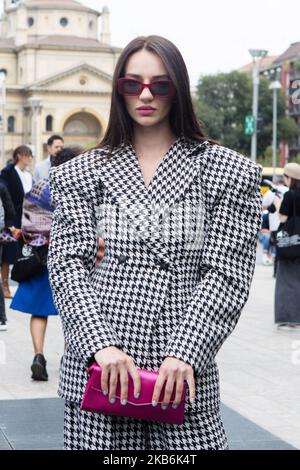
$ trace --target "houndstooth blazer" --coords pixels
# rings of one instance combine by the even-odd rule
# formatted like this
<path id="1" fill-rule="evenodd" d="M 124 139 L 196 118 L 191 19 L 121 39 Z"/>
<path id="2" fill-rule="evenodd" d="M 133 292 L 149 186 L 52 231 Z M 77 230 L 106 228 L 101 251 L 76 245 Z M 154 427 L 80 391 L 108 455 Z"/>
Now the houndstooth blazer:
<path id="1" fill-rule="evenodd" d="M 261 219 L 260 166 L 232 150 L 208 142 L 198 143 L 179 138 L 171 147 L 157 169 L 147 189 L 132 145 L 120 146 L 109 158 L 105 149 L 94 149 L 58 167 L 51 170 L 51 193 L 56 207 L 51 231 L 48 264 L 50 280 L 56 305 L 61 316 L 66 346 L 60 373 L 59 395 L 72 402 L 80 403 L 86 383 L 86 370 L 96 351 L 109 346 L 117 346 L 132 357 L 138 367 L 157 370 L 165 357 L 172 356 L 189 363 L 194 369 L 196 381 L 196 401 L 192 406 L 201 411 L 219 409 L 219 380 L 215 357 L 223 342 L 234 329 L 248 296 L 254 269 L 257 237 Z M 95 267 L 98 234 L 105 238 L 105 255 L 99 267 Z M 180 221 L 185 220 L 183 230 Z"/>

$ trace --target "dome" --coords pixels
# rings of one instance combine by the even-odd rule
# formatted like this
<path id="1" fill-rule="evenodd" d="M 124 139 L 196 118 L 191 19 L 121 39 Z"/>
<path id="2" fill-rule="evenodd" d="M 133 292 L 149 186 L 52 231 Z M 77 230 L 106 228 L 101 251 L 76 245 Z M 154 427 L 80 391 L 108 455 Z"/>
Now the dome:
<path id="1" fill-rule="evenodd" d="M 72 10 L 88 12 L 100 14 L 99 12 L 90 8 L 85 6 L 78 1 L 74 0 L 27 0 L 26 5 L 28 9 L 47 9 L 68 10 Z"/>

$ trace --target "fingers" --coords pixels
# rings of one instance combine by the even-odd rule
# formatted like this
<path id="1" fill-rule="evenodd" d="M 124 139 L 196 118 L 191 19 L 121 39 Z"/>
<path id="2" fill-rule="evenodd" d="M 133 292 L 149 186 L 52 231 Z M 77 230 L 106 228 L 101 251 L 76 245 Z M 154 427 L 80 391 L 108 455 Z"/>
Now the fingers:
<path id="1" fill-rule="evenodd" d="M 103 252 L 105 247 L 105 243 L 104 239 L 99 238 L 98 240 L 98 244 L 99 250 L 103 250 Z"/>
<path id="2" fill-rule="evenodd" d="M 141 389 L 141 379 L 133 359 L 115 347 L 107 347 L 100 350 L 95 354 L 95 359 L 101 368 L 101 388 L 103 395 L 107 396 L 112 405 L 116 402 L 116 399 L 120 399 L 120 402 L 124 405 L 127 403 L 128 399 L 129 373 L 131 375 L 134 387 L 134 397 L 138 400 Z"/>
<path id="3" fill-rule="evenodd" d="M 101 261 L 104 256 L 105 250 L 105 242 L 102 238 L 98 239 L 98 248 L 96 256 L 96 266 L 100 266 L 99 265 Z"/>
<path id="4" fill-rule="evenodd" d="M 189 393 L 189 398 L 191 403 L 193 404 L 195 400 L 196 391 L 195 388 L 195 383 L 194 376 L 191 374 L 189 374 L 186 379 L 187 383 L 188 383 Z"/>
<path id="5" fill-rule="evenodd" d="M 106 366 L 105 368 L 102 368 L 101 377 L 101 388 L 103 395 L 107 396 L 108 394 L 109 387 L 108 383 L 109 375 L 109 370 Z"/>
<path id="6" fill-rule="evenodd" d="M 120 392 L 121 390 L 120 396 L 120 400 L 122 405 L 126 405 L 127 404 L 128 396 L 128 373 L 127 369 L 122 368 L 120 371 Z"/>
<path id="7" fill-rule="evenodd" d="M 162 404 L 162 409 L 165 410 L 169 405 L 174 388 L 175 383 L 175 378 L 176 377 L 172 376 L 168 378 L 166 384 L 164 396 Z"/>
<path id="8" fill-rule="evenodd" d="M 133 362 L 132 362 L 129 367 L 129 372 L 132 378 L 134 385 L 134 398 L 137 399 L 139 398 L 141 391 L 141 380 L 140 375 L 138 372 L 138 371 Z"/>
<path id="9" fill-rule="evenodd" d="M 184 378 L 182 374 L 178 379 L 176 383 L 176 386 L 175 397 L 172 405 L 175 410 L 178 407 L 182 400 L 183 389 L 184 385 Z"/>
<path id="10" fill-rule="evenodd" d="M 154 407 L 157 406 L 158 403 L 160 398 L 161 392 L 166 380 L 166 376 L 165 372 L 161 370 L 157 378 L 154 389 L 152 399 L 152 404 Z"/>
<path id="11" fill-rule="evenodd" d="M 111 404 L 114 404 L 116 400 L 116 390 L 118 382 L 118 371 L 116 367 L 112 367 L 110 368 L 109 385 L 109 400 Z"/>
<path id="12" fill-rule="evenodd" d="M 189 397 L 192 404 L 195 399 L 195 386 L 194 373 L 192 367 L 180 360 L 173 358 L 167 358 L 162 365 L 155 385 L 152 400 L 152 405 L 155 406 L 158 404 L 164 386 L 165 384 L 164 396 L 162 402 L 162 409 L 165 410 L 169 407 L 174 392 L 174 397 L 172 405 L 175 410 L 182 401 L 182 397 L 184 388 L 184 381 L 187 381 L 189 388 Z"/>

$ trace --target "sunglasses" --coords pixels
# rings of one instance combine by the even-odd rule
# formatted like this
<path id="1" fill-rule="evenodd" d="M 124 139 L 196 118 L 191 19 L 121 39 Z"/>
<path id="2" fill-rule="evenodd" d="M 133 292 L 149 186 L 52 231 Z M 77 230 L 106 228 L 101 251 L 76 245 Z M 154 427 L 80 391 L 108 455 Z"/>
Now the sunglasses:
<path id="1" fill-rule="evenodd" d="M 137 80 L 129 78 L 118 78 L 117 85 L 118 93 L 124 96 L 139 96 L 143 92 L 144 88 L 148 88 L 154 97 L 167 98 L 174 96 L 176 90 L 172 81 L 167 79 L 154 81 L 148 84 L 143 83 Z"/>

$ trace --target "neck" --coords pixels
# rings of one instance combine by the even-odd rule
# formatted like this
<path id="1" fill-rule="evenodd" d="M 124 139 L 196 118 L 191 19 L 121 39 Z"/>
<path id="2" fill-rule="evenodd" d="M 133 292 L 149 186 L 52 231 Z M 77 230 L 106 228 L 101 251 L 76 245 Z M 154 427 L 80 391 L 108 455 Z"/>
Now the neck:
<path id="1" fill-rule="evenodd" d="M 24 171 L 26 167 L 27 166 L 22 163 L 20 162 L 19 161 L 16 165 L 20 170 Z"/>
<path id="2" fill-rule="evenodd" d="M 160 123 L 156 126 L 147 127 L 141 126 L 135 126 L 134 131 L 133 144 L 138 153 L 144 153 L 148 151 L 146 150 L 158 151 L 162 150 L 163 151 L 167 148 L 169 148 L 176 139 L 176 137 L 172 131 L 168 121 L 164 123 Z"/>

